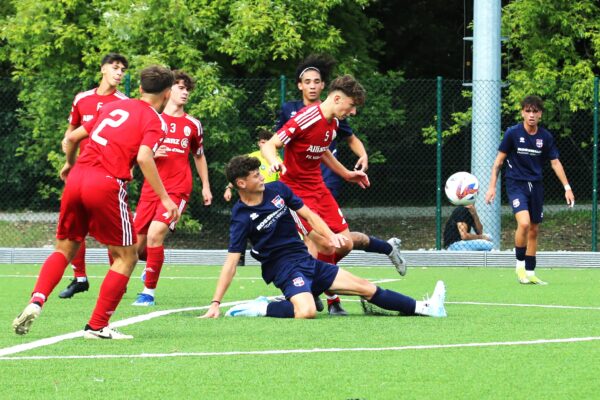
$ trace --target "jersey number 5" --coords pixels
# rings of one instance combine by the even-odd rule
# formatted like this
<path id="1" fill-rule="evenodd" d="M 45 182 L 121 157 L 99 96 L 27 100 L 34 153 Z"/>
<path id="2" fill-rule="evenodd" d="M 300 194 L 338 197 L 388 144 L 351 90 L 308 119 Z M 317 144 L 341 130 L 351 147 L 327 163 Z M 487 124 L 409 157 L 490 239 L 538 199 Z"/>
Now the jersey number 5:
<path id="1" fill-rule="evenodd" d="M 100 136 L 100 132 L 107 126 L 115 128 L 121 125 L 127 120 L 129 116 L 128 112 L 120 109 L 116 109 L 109 113 L 110 117 L 119 117 L 115 119 L 106 118 L 101 121 L 97 126 L 95 130 L 92 132 L 91 139 L 103 146 L 106 146 L 108 142 L 106 138 Z"/>

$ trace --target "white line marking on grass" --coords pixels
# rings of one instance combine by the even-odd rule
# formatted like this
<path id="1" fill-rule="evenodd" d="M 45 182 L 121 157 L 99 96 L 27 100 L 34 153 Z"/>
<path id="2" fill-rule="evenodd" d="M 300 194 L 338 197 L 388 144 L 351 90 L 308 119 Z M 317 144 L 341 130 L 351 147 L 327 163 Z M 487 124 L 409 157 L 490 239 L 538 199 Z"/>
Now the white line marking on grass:
<path id="1" fill-rule="evenodd" d="M 147 353 L 130 355 L 123 354 L 101 355 L 46 356 L 0 357 L 0 361 L 7 360 L 38 360 L 61 359 L 105 359 L 128 358 L 156 358 L 179 357 L 215 357 L 249 355 L 275 355 L 319 353 L 362 352 L 403 351 L 408 350 L 421 350 L 486 347 L 517 346 L 522 346 L 546 344 L 569 343 L 599 341 L 600 337 L 582 337 L 580 338 L 541 339 L 526 341 L 488 342 L 432 345 L 415 345 L 392 347 L 370 348 L 323 348 L 278 350 L 246 351 L 214 352 L 159 353 L 151 354 Z"/>
<path id="2" fill-rule="evenodd" d="M 600 307 L 584 306 L 574 306 L 554 305 L 532 304 L 495 303 L 479 302 L 475 302 L 468 301 L 464 302 L 446 302 L 446 304 L 467 305 L 495 306 L 508 307 L 535 307 L 540 308 L 563 309 L 570 309 L 593 310 L 600 310 Z"/>
<path id="3" fill-rule="evenodd" d="M 0 359 L 4 356 L 18 353 L 41 347 L 47 346 L 66 340 L 84 336 L 83 335 L 83 330 L 38 340 L 31 342 L 5 348 L 0 349 Z M 111 327 L 116 328 L 126 326 L 140 322 L 175 313 L 208 309 L 210 306 L 202 306 L 200 307 L 191 307 L 157 311 L 146 314 L 128 318 L 110 324 Z M 231 306 L 249 301 L 245 300 L 243 301 L 238 301 L 221 304 L 221 307 Z"/>

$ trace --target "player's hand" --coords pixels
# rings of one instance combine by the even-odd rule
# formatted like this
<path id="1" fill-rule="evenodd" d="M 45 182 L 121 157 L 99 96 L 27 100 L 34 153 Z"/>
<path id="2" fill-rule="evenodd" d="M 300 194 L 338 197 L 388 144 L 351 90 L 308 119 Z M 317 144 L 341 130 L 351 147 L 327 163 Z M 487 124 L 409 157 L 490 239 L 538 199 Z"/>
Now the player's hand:
<path id="1" fill-rule="evenodd" d="M 496 194 L 496 189 L 494 188 L 490 188 L 487 192 L 485 196 L 485 202 L 486 204 L 490 204 L 494 201 Z"/>
<path id="2" fill-rule="evenodd" d="M 225 190 L 225 191 L 223 196 L 225 201 L 229 202 L 231 200 L 232 196 L 232 189 L 228 187 Z"/>
<path id="3" fill-rule="evenodd" d="M 566 191 L 565 192 L 565 196 L 568 207 L 573 208 L 575 203 L 575 200 L 574 195 L 572 190 L 568 190 Z"/>
<path id="4" fill-rule="evenodd" d="M 282 175 L 286 175 L 285 174 L 287 170 L 284 164 L 280 162 L 278 162 L 276 163 L 271 165 L 268 172 L 273 173 L 279 172 L 281 176 Z"/>
<path id="5" fill-rule="evenodd" d="M 68 152 L 67 151 L 68 140 L 66 136 L 61 142 L 61 148 L 63 152 L 64 153 Z"/>
<path id="6" fill-rule="evenodd" d="M 202 189 L 203 202 L 204 206 L 209 206 L 213 203 L 212 202 L 213 197 L 209 187 Z"/>
<path id="7" fill-rule="evenodd" d="M 354 167 L 354 170 L 365 172 L 368 170 L 368 157 L 366 154 L 358 159 Z"/>
<path id="8" fill-rule="evenodd" d="M 219 318 L 220 314 L 220 304 L 213 302 L 210 306 L 207 312 L 204 315 L 197 317 L 201 319 L 206 318 Z"/>
<path id="9" fill-rule="evenodd" d="M 350 171 L 346 179 L 347 181 L 356 183 L 363 189 L 365 189 L 370 186 L 370 182 L 366 173 L 362 171 Z"/>
<path id="10" fill-rule="evenodd" d="M 156 151 L 154 154 L 154 158 L 161 158 L 168 157 L 168 147 L 164 145 L 161 145 Z"/>
<path id="11" fill-rule="evenodd" d="M 73 166 L 68 163 L 65 163 L 65 164 L 62 168 L 59 175 L 61 180 L 66 181 L 68 175 Z"/>
<path id="12" fill-rule="evenodd" d="M 161 202 L 165 208 L 168 214 L 168 217 L 171 222 L 177 222 L 179 219 L 181 215 L 179 209 L 179 208 L 170 197 L 165 198 L 167 199 L 161 199 Z"/>
<path id="13" fill-rule="evenodd" d="M 330 237 L 330 245 L 334 246 L 335 248 L 339 248 L 345 244 L 345 243 L 348 239 L 347 237 L 341 234 L 334 234 L 334 235 Z"/>

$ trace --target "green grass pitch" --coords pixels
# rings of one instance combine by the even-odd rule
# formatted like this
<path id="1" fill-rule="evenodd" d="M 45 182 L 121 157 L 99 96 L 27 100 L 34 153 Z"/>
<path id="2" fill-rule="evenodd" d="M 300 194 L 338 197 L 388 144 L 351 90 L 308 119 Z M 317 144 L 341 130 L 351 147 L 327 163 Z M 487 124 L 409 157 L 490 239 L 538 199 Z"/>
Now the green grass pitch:
<path id="1" fill-rule="evenodd" d="M 177 312 L 118 328 L 136 338 L 130 341 L 87 341 L 79 337 L 0 357 L 0 399 L 168 399 L 573 399 L 596 398 L 600 392 L 600 300 L 598 285 L 600 271 L 592 269 L 539 269 L 539 276 L 550 283 L 547 287 L 519 285 L 511 268 L 411 268 L 405 278 L 397 275 L 394 269 L 357 267 L 348 269 L 387 288 L 421 299 L 441 279 L 447 283 L 448 318 L 365 316 L 355 298 L 342 297 L 350 317 L 333 318 L 322 312 L 316 320 L 280 320 L 268 318 L 221 318 L 217 320 L 196 319 L 204 310 Z M 0 350 L 81 330 L 89 317 L 106 267 L 94 265 L 87 269 L 91 277 L 91 290 L 64 301 L 57 295 L 69 282 L 64 278 L 27 336 L 19 337 L 12 332 L 11 322 L 26 304 L 40 266 L 26 265 L 0 265 Z M 140 266 L 135 271 L 126 294 L 111 322 L 157 311 L 206 306 L 211 298 L 220 268 L 165 266 L 157 291 L 157 307 L 141 308 L 130 306 L 143 284 L 139 281 Z M 258 267 L 241 267 L 224 301 L 250 300 L 260 295 L 278 295 L 277 288 L 263 284 Z"/>

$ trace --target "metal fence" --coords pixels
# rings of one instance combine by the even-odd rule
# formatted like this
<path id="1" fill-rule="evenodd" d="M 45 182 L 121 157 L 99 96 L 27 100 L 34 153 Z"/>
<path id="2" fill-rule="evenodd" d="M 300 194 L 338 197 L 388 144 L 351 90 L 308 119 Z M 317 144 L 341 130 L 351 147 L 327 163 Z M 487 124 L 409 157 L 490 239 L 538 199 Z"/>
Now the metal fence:
<path id="1" fill-rule="evenodd" d="M 472 128 L 470 122 L 471 88 L 456 80 L 406 80 L 397 74 L 362 81 L 368 92 L 367 103 L 349 123 L 366 145 L 370 156 L 369 175 L 372 185 L 367 191 L 346 182 L 338 200 L 352 229 L 385 238 L 397 236 L 402 238 L 404 249 L 439 249 L 444 224 L 454 207 L 442 196 L 444 182 L 453 172 L 471 170 Z M 233 91 L 231 113 L 227 118 L 195 114 L 193 102 L 188 107 L 203 123 L 206 132 L 207 156 L 214 201 L 211 207 L 203 207 L 197 178 L 187 215 L 175 234 L 169 236 L 165 246 L 172 248 L 225 249 L 228 237 L 228 221 L 231 204 L 223 200 L 223 189 L 226 183 L 222 171 L 223 165 L 231 156 L 252 150 L 257 127 L 272 127 L 281 101 L 297 99 L 299 95 L 294 82 L 281 78 L 232 80 L 221 82 Z M 3 178 L 0 193 L 0 247 L 40 247 L 53 245 L 59 202 L 58 196 L 47 196 L 47 186 L 54 187 L 59 194 L 62 184 L 60 180 L 33 173 L 22 161 L 23 144 L 30 133 L 22 127 L 22 104 L 18 102 L 19 85 L 5 80 L 0 87 L 0 144 L 4 155 L 0 162 L 0 172 Z M 592 140 L 595 126 L 593 110 L 598 108 L 591 104 L 588 111 L 575 112 L 561 119 L 563 125 L 553 129 L 562 161 L 577 199 L 577 208 L 567 211 L 562 187 L 549 167 L 544 171 L 545 195 L 545 219 L 542 227 L 539 250 L 596 251 L 594 147 Z M 512 249 L 515 224 L 502 189 L 500 249 Z M 500 129 L 490 134 L 490 145 L 496 147 L 503 130 L 517 122 L 514 110 L 502 112 Z M 338 145 L 340 159 L 348 168 L 354 165 L 354 156 L 345 144 Z M 480 203 L 487 187 L 483 187 L 477 205 L 484 227 L 488 224 L 486 206 Z M 139 179 L 130 186 L 130 198 L 135 208 L 140 186 Z M 225 132 L 236 132 L 232 140 L 221 139 Z M 56 132 L 56 152 L 64 131 Z M 87 246 L 98 246 L 91 238 Z M 443 130 L 443 140 L 438 142 L 437 137 Z M 67 93 L 69 102 L 75 93 Z M 64 112 L 65 128 L 68 111 Z M 478 177 L 486 183 L 488 177 Z"/>

